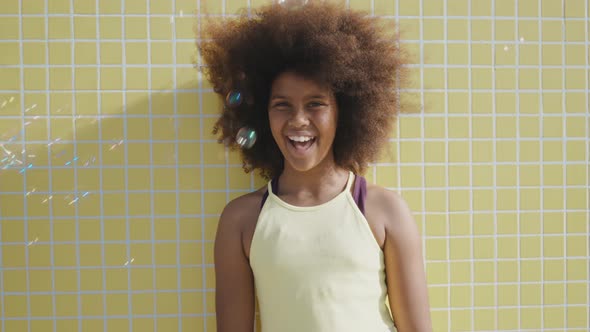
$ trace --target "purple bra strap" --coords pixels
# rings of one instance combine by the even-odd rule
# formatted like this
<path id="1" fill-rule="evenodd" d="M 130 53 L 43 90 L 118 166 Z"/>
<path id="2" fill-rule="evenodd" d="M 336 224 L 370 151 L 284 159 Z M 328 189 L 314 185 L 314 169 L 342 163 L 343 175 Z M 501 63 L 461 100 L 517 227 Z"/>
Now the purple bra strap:
<path id="1" fill-rule="evenodd" d="M 366 179 L 358 174 L 355 178 L 354 188 L 353 193 L 353 197 L 356 203 L 363 215 L 365 214 L 366 185 Z M 278 179 L 274 178 L 271 182 L 271 186 L 274 193 L 278 193 Z M 260 208 L 262 209 L 267 199 L 269 194 L 267 189 L 264 194 L 261 203 Z"/>
<path id="2" fill-rule="evenodd" d="M 366 179 L 363 177 L 359 175 L 358 174 L 355 178 L 354 188 L 353 193 L 353 197 L 356 203 L 363 215 L 365 214 L 365 203 L 367 186 L 366 185 Z"/>

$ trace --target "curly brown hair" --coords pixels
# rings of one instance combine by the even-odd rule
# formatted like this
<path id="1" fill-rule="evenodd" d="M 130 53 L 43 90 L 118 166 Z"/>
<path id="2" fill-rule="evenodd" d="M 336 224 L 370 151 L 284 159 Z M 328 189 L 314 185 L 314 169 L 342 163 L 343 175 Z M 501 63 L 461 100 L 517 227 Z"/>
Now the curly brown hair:
<path id="1" fill-rule="evenodd" d="M 257 132 L 257 142 L 252 148 L 240 150 L 246 172 L 258 169 L 263 177 L 269 179 L 282 173 L 284 159 L 271 134 L 268 115 L 268 99 L 273 81 L 280 73 L 289 70 L 331 87 L 336 99 L 339 112 L 336 135 L 333 144 L 335 164 L 359 174 L 363 173 L 370 162 L 376 159 L 392 131 L 395 119 L 400 109 L 398 96 L 403 63 L 405 58 L 397 39 L 388 34 L 376 18 L 359 11 L 354 11 L 333 3 L 314 1 L 297 8 L 289 8 L 279 5 L 269 5 L 261 7 L 250 15 L 242 13 L 237 17 L 208 21 L 200 30 L 202 39 L 197 44 L 203 63 L 202 69 L 206 78 L 212 85 L 215 91 L 224 101 L 224 106 L 213 130 L 219 140 L 234 149 L 238 147 L 235 138 L 239 129 L 244 126 L 252 128 Z M 242 93 L 244 100 L 238 107 L 227 107 L 226 96 L 234 90 Z"/>

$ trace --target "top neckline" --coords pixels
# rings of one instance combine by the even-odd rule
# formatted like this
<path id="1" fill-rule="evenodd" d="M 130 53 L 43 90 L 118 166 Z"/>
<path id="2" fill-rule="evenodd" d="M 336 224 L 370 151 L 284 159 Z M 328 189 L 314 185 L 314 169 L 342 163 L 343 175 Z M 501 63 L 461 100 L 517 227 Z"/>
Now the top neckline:
<path id="1" fill-rule="evenodd" d="M 272 187 L 272 181 L 269 181 L 267 185 L 267 190 L 269 194 L 269 197 L 279 204 L 286 208 L 297 211 L 310 211 L 317 210 L 330 204 L 338 199 L 343 196 L 347 195 L 350 191 L 353 182 L 354 174 L 351 170 L 349 174 L 345 189 L 337 195 L 331 199 L 323 203 L 317 205 L 307 206 L 299 206 L 291 204 L 285 201 L 275 194 Z"/>

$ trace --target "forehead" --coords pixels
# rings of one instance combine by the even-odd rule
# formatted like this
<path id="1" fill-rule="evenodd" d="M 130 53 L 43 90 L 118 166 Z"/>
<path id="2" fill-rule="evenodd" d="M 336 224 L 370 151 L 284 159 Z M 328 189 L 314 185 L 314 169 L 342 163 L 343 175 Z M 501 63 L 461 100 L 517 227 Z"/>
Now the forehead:
<path id="1" fill-rule="evenodd" d="M 271 87 L 271 94 L 278 94 L 291 96 L 306 95 L 312 93 L 318 94 L 319 93 L 329 96 L 331 95 L 331 90 L 328 86 L 320 84 L 320 83 L 310 78 L 305 77 L 297 73 L 288 71 L 277 76 Z"/>

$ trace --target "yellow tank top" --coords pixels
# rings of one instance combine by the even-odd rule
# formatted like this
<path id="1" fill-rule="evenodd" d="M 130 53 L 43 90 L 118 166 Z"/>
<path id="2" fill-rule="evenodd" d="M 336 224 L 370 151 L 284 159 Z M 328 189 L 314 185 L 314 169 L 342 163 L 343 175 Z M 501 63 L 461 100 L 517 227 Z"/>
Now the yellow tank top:
<path id="1" fill-rule="evenodd" d="M 263 205 L 252 240 L 250 255 L 250 263 L 253 271 L 263 332 L 375 332 L 396 331 L 387 303 L 387 293 L 383 252 L 377 243 L 363 214 L 359 209 L 350 191 L 355 174 L 350 173 L 346 189 L 330 201 L 320 205 L 309 207 L 299 207 L 286 203 L 273 193 L 271 183 L 268 184 L 268 198 Z"/>

